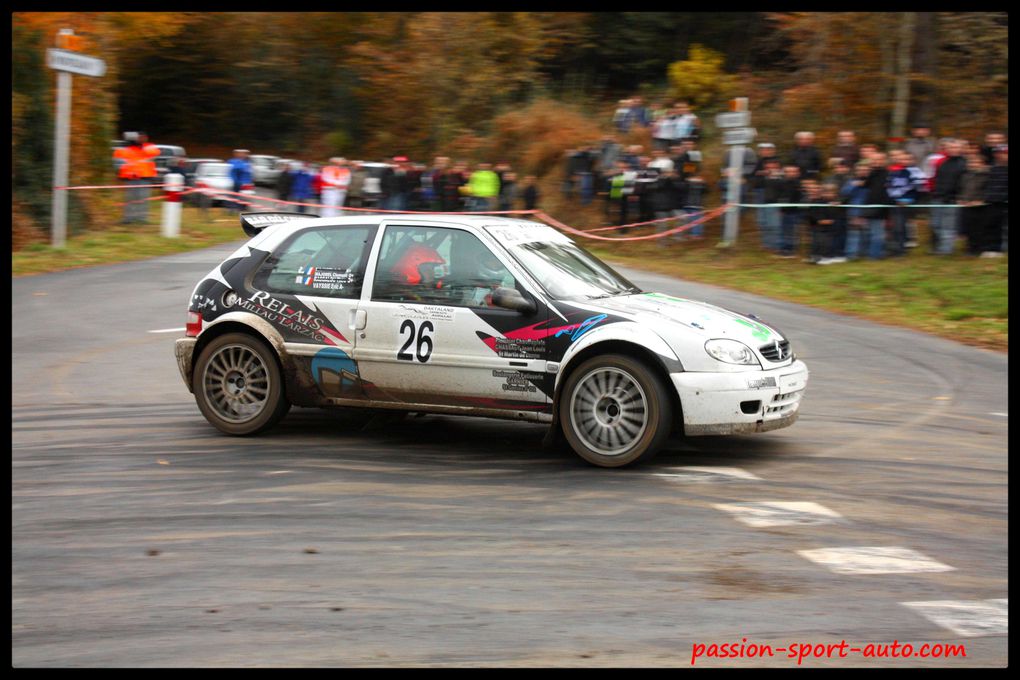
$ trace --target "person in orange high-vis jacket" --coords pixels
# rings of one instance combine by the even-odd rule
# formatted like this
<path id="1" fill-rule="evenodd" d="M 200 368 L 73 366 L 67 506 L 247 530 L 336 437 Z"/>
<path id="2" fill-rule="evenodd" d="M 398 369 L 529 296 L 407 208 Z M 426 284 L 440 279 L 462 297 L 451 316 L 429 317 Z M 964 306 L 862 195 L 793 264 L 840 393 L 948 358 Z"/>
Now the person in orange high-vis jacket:
<path id="1" fill-rule="evenodd" d="M 328 165 L 322 168 L 320 175 L 322 183 L 322 203 L 326 206 L 322 211 L 322 217 L 332 217 L 338 215 L 345 201 L 347 192 L 351 179 L 351 172 L 347 165 L 346 159 L 338 157 L 332 157 Z"/>
<path id="2" fill-rule="evenodd" d="M 124 137 L 129 145 L 114 150 L 114 158 L 121 162 L 118 168 L 118 178 L 129 185 L 125 202 L 122 223 L 147 223 L 150 187 L 146 186 L 158 182 L 154 158 L 160 154 L 157 146 L 148 142 L 147 134 L 141 132 L 125 132 Z"/>

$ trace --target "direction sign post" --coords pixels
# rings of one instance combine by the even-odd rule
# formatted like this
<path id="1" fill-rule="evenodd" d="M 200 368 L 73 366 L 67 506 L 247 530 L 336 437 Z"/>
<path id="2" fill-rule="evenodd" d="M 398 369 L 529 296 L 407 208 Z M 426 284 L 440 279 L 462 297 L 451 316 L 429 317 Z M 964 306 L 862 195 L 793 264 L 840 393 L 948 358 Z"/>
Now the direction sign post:
<path id="1" fill-rule="evenodd" d="M 749 111 L 738 111 L 734 112 L 718 114 L 715 119 L 716 125 L 719 129 L 746 127 L 750 125 L 751 117 Z"/>
<path id="2" fill-rule="evenodd" d="M 60 71 L 58 75 L 56 130 L 54 157 L 54 186 L 52 204 L 52 226 L 51 243 L 54 248 L 64 248 L 66 240 L 67 191 L 56 187 L 67 187 L 69 175 L 69 138 L 72 80 L 71 73 Z"/>
<path id="3" fill-rule="evenodd" d="M 55 130 L 51 244 L 54 248 L 63 248 L 66 243 L 67 191 L 63 187 L 67 187 L 69 175 L 69 136 L 71 112 L 72 73 L 94 77 L 99 77 L 105 74 L 106 68 L 105 62 L 101 59 L 85 56 L 72 51 L 49 48 L 47 52 L 47 65 L 57 71 L 57 106 Z M 58 45 L 74 45 L 72 29 L 60 29 L 57 38 Z"/>
<path id="4" fill-rule="evenodd" d="M 723 237 L 719 244 L 720 247 L 728 247 L 736 242 L 739 225 L 739 202 L 741 191 L 743 161 L 745 152 L 744 145 L 751 143 L 756 135 L 756 130 L 747 126 L 751 121 L 750 112 L 747 108 L 747 98 L 738 98 L 731 101 L 732 112 L 716 115 L 716 125 L 723 130 L 723 142 L 730 147 L 730 161 L 727 182 L 727 202 L 730 206 L 725 215 Z"/>

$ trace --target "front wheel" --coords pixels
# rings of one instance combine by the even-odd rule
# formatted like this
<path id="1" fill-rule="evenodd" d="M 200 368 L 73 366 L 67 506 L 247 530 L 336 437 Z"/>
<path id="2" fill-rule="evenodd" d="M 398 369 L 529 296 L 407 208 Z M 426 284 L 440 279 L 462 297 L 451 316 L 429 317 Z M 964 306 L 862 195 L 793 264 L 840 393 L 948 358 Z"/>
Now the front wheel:
<path id="1" fill-rule="evenodd" d="M 673 405 L 661 379 L 642 362 L 620 355 L 606 355 L 588 359 L 569 375 L 561 393 L 559 415 L 563 432 L 574 451 L 588 462 L 601 467 L 619 467 L 651 459 L 663 445 L 671 430 Z"/>
<path id="2" fill-rule="evenodd" d="M 280 370 L 274 355 L 267 345 L 253 336 L 242 333 L 227 333 L 211 341 L 203 350 L 194 368 L 192 383 L 197 404 L 208 421 L 221 431 L 233 435 L 246 435 L 258 433 L 275 425 L 289 410 L 290 404 L 286 398 Z"/>

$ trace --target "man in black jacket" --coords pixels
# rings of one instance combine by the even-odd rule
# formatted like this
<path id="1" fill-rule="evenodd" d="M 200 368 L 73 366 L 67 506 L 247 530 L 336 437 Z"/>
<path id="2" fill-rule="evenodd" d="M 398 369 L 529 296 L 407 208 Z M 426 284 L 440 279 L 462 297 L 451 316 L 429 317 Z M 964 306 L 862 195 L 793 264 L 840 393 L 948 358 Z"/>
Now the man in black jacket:
<path id="1" fill-rule="evenodd" d="M 995 165 L 990 169 L 988 180 L 985 186 L 985 201 L 988 205 L 986 213 L 985 228 L 985 234 L 982 257 L 1000 257 L 1003 249 L 1003 238 L 1008 228 L 1007 210 L 1008 206 L 1008 147 L 1003 144 L 994 149 Z"/>
<path id="2" fill-rule="evenodd" d="M 934 179 L 932 198 L 933 204 L 955 204 L 961 187 L 963 175 L 966 171 L 966 162 L 961 154 L 963 142 L 954 139 L 946 144 L 946 158 L 938 167 Z M 952 253 L 957 239 L 957 227 L 959 219 L 959 209 L 955 207 L 933 208 L 933 211 L 938 211 L 937 219 L 933 220 L 937 238 L 935 254 L 943 255 Z"/>
<path id="3" fill-rule="evenodd" d="M 823 165 L 821 155 L 814 143 L 815 136 L 812 132 L 802 131 L 795 134 L 796 145 L 790 156 L 789 164 L 799 167 L 801 179 L 817 179 Z"/>
<path id="4" fill-rule="evenodd" d="M 888 171 L 886 166 L 887 158 L 886 153 L 878 152 L 872 156 L 871 161 L 872 168 L 865 181 L 868 192 L 867 197 L 867 205 L 888 205 L 891 200 L 888 195 L 886 186 L 888 178 Z M 877 208 L 865 208 L 862 212 L 868 226 L 870 237 L 868 255 L 870 259 L 881 259 L 884 254 L 886 225 L 888 214 L 888 208 L 884 207 Z"/>
<path id="5" fill-rule="evenodd" d="M 799 242 L 798 225 L 802 215 L 802 208 L 785 205 L 781 209 L 781 227 L 779 248 L 781 257 L 788 258 L 795 257 Z M 802 202 L 800 169 L 795 165 L 788 165 L 783 168 L 784 178 L 776 201 L 785 204 L 798 204 Z"/>

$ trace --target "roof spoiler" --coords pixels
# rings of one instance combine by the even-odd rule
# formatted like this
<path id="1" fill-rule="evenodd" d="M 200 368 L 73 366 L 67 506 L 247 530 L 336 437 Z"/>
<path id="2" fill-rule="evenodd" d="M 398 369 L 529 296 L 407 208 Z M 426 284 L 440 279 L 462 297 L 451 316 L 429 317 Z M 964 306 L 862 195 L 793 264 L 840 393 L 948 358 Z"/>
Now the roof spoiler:
<path id="1" fill-rule="evenodd" d="M 305 219 L 318 218 L 319 215 L 307 213 L 289 212 L 250 212 L 239 214 L 240 223 L 245 234 L 252 237 L 258 234 L 267 227 L 297 219 Z"/>

